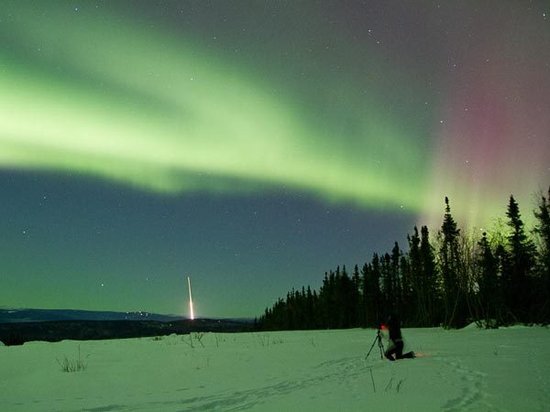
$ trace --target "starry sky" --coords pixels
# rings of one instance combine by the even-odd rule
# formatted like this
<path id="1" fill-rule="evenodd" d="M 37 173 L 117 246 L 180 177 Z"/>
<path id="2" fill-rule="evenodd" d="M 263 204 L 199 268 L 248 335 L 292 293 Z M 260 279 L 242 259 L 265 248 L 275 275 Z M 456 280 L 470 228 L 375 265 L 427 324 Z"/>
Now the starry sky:
<path id="1" fill-rule="evenodd" d="M 292 288 L 320 285 L 324 272 L 344 263 L 349 269 L 400 242 L 403 248 L 414 225 L 428 225 L 434 233 L 441 224 L 445 196 L 449 196 L 458 225 L 478 231 L 503 216 L 510 193 L 516 195 L 526 221 L 530 221 L 536 194 L 550 186 L 550 4 L 546 1 L 299 1 L 4 1 L 0 7 L 0 307 L 66 308 L 187 314 L 187 276 L 191 277 L 197 316 L 254 317 Z"/>

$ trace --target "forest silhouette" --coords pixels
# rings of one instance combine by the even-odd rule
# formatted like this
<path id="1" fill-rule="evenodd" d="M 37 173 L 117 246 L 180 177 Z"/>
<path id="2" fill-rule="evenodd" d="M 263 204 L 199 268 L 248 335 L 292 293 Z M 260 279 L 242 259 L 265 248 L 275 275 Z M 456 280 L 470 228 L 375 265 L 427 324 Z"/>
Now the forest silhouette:
<path id="1" fill-rule="evenodd" d="M 378 327 L 390 313 L 398 313 L 405 326 L 459 328 L 475 321 L 487 329 L 517 323 L 549 324 L 550 317 L 550 188 L 547 195 L 540 194 L 534 212 L 535 224 L 532 230 L 527 230 L 522 219 L 519 206 L 513 195 L 509 199 L 505 222 L 492 231 L 485 231 L 480 236 L 463 234 L 452 215 L 449 199 L 445 198 L 443 221 L 435 236 L 431 236 L 427 226 L 417 227 L 407 236 L 408 250 L 404 251 L 396 241 L 391 252 L 382 254 L 374 253 L 371 260 L 360 267 L 356 264 L 351 273 L 343 266 L 325 273 L 322 284 L 318 291 L 309 286 L 288 292 L 286 298 L 280 298 L 256 320 L 258 328 L 264 330 L 285 330 L 335 328 Z"/>

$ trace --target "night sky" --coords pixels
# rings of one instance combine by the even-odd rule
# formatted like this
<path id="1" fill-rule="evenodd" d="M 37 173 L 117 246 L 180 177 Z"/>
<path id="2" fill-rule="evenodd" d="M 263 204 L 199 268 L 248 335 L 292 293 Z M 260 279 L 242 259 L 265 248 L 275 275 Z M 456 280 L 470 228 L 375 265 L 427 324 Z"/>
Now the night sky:
<path id="1" fill-rule="evenodd" d="M 496 217 L 504 217 L 509 195 L 515 194 L 526 221 L 531 221 L 536 194 L 550 186 L 550 4 L 546 1 L 186 1 L 16 1 L 1 1 L 0 12 L 0 307 L 62 308 L 187 314 L 187 275 L 192 278 L 196 315 L 225 317 L 256 316 L 292 288 L 320 285 L 324 272 L 344 263 L 349 269 L 370 259 L 373 253 L 390 251 L 396 239 L 406 250 L 406 236 L 416 225 L 428 225 L 434 234 L 441 225 L 445 196 L 449 196 L 457 224 L 475 231 L 493 225 Z"/>

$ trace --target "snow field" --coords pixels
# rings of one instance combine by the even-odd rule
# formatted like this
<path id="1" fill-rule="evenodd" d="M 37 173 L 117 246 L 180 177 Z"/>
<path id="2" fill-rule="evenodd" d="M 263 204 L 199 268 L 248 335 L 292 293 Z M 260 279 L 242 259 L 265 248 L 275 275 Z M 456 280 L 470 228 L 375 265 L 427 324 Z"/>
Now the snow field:
<path id="1" fill-rule="evenodd" d="M 5 411 L 198 411 L 213 410 L 222 411 L 243 410 L 266 411 L 388 411 L 546 411 L 550 402 L 550 328 L 521 326 L 494 330 L 480 330 L 474 327 L 452 331 L 437 329 L 403 329 L 407 350 L 413 350 L 421 356 L 417 359 L 392 362 L 381 360 L 376 345 L 367 360 L 365 356 L 377 334 L 375 330 L 341 330 L 227 334 L 212 333 L 120 340 L 93 341 L 31 342 L 15 347 L 0 347 L 0 404 Z M 79 372 L 62 372 L 59 360 L 77 361 L 80 348 L 80 358 L 87 368 Z"/>

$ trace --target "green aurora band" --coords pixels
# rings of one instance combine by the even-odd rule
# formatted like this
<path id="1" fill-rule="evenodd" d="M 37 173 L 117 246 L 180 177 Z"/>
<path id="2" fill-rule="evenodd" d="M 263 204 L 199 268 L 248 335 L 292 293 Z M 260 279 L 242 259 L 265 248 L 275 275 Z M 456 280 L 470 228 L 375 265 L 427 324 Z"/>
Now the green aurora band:
<path id="1" fill-rule="evenodd" d="M 3 22 L 1 37 L 11 46 L 1 49 L 0 96 L 0 167 L 59 172 L 94 176 L 160 193 L 179 193 L 190 190 L 220 192 L 255 191 L 279 187 L 308 192 L 328 201 L 349 202 L 368 207 L 404 207 L 418 212 L 426 173 L 425 155 L 417 143 L 425 135 L 421 129 L 405 127 L 396 115 L 376 102 L 382 91 L 374 89 L 359 98 L 350 79 L 326 79 L 324 87 L 352 101 L 345 107 L 335 98 L 334 111 L 350 110 L 346 115 L 353 127 L 336 129 L 312 117 L 316 108 L 294 98 L 290 86 L 285 94 L 272 92 L 274 86 L 263 79 L 261 73 L 231 60 L 226 62 L 211 50 L 204 50 L 179 36 L 175 38 L 167 30 L 144 28 L 106 13 L 75 17 L 73 10 L 58 3 L 48 7 L 48 12 L 17 2 L 12 4 L 20 18 Z"/>

